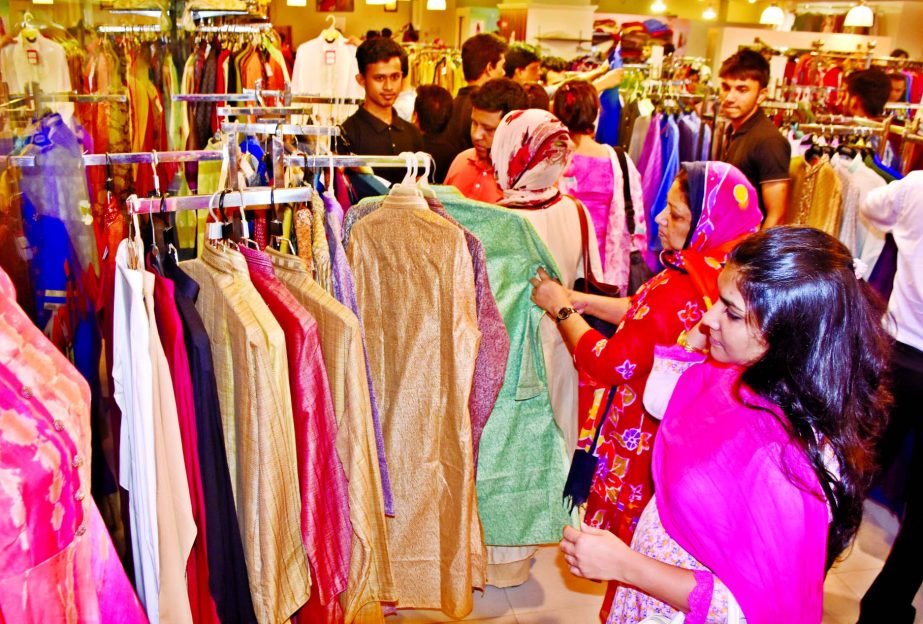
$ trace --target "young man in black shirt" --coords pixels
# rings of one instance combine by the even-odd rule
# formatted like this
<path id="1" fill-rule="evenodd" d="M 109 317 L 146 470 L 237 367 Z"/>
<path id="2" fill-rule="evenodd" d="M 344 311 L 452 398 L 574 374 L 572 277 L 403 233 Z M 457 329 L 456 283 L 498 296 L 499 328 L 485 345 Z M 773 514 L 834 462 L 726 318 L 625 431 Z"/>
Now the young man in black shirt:
<path id="1" fill-rule="evenodd" d="M 503 39 L 493 33 L 481 33 L 468 38 L 461 47 L 462 67 L 467 84 L 459 90 L 454 99 L 452 115 L 443 137 L 453 145 L 456 154 L 473 147 L 471 140 L 471 128 L 472 94 L 482 85 L 492 79 L 504 76 L 504 67 L 507 44 Z"/>
<path id="2" fill-rule="evenodd" d="M 724 61 L 719 72 L 721 91 L 721 112 L 730 122 L 720 159 L 737 167 L 748 179 L 757 191 L 760 208 L 764 215 L 763 227 L 768 228 L 778 224 L 784 219 L 789 198 L 791 147 L 787 140 L 765 115 L 759 107 L 766 98 L 769 76 L 769 65 L 765 58 L 756 51 L 744 49 Z"/>
<path id="3" fill-rule="evenodd" d="M 407 56 L 402 47 L 392 39 L 377 38 L 364 41 L 358 48 L 356 54 L 359 71 L 356 79 L 365 90 L 365 99 L 361 108 L 341 125 L 351 153 L 362 155 L 397 155 L 405 151 L 423 151 L 423 140 L 418 128 L 400 117 L 392 107 L 402 88 L 403 79 L 407 76 Z M 380 168 L 376 174 L 392 182 L 400 182 L 406 173 L 404 168 Z"/>

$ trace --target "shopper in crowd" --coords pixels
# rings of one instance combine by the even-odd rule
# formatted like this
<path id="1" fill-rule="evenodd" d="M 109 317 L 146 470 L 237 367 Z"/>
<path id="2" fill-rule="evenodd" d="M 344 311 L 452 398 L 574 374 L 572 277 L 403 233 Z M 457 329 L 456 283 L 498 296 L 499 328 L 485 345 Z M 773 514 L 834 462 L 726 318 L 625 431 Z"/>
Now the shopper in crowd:
<path id="1" fill-rule="evenodd" d="M 613 147 L 595 142 L 596 124 L 600 108 L 599 95 L 591 83 L 580 80 L 571 80 L 563 84 L 555 93 L 552 111 L 567 127 L 576 146 L 572 162 L 558 183 L 562 191 L 579 199 L 588 209 L 595 231 L 602 263 L 602 274 L 596 277 L 607 283 L 618 286 L 623 294 L 628 294 L 630 254 L 634 249 L 645 254 L 647 247 L 646 227 L 640 174 L 626 153 L 625 159 L 629 180 L 623 178 L 622 168 Z M 634 233 L 630 235 L 626 217 L 625 187 L 627 183 L 633 201 Z"/>
<path id="2" fill-rule="evenodd" d="M 588 223 L 590 219 L 585 208 L 561 193 L 556 184 L 572 156 L 574 146 L 566 127 L 548 111 L 531 109 L 514 111 L 505 116 L 496 131 L 491 156 L 499 186 L 504 192 L 499 204 L 520 214 L 530 222 L 555 259 L 559 272 L 558 277 L 566 288 L 572 288 L 576 279 L 583 275 L 584 261 L 579 209 Z M 544 319 L 540 327 L 551 402 L 555 418 L 564 435 L 568 450 L 571 454 L 576 446 L 578 421 L 577 373 L 567 348 L 551 319 Z M 594 231 L 588 231 L 588 262 L 594 275 L 602 274 Z"/>
<path id="3" fill-rule="evenodd" d="M 542 272 L 534 281 L 533 300 L 553 318 L 561 319 L 557 326 L 574 357 L 577 370 L 598 389 L 613 388 L 607 394 L 597 390 L 597 410 L 591 410 L 581 423 L 579 449 L 590 453 L 596 428 L 601 428 L 594 454 L 599 460 L 589 483 L 575 484 L 590 488 L 586 511 L 586 523 L 610 531 L 629 544 L 643 510 L 652 495 L 650 467 L 652 447 L 659 423 L 642 400 L 654 364 L 656 345 L 673 345 L 699 322 L 711 303 L 718 301 L 717 277 L 730 249 L 744 237 L 758 229 L 761 219 L 754 190 L 740 171 L 724 162 L 684 163 L 668 195 L 668 206 L 657 216 L 664 268 L 631 298 L 601 297 L 567 290 Z M 614 335 L 608 340 L 580 316 L 585 313 L 620 325 Z M 614 396 L 609 417 L 600 425 L 603 399 Z M 609 593 L 610 601 L 615 589 L 613 584 Z"/>
<path id="4" fill-rule="evenodd" d="M 905 49 L 897 48 L 889 55 L 893 58 L 902 59 L 909 59 L 909 54 Z"/>
<path id="5" fill-rule="evenodd" d="M 494 140 L 494 134 L 504 116 L 512 110 L 525 109 L 528 104 L 527 95 L 520 85 L 508 78 L 496 78 L 487 82 L 475 92 L 472 98 L 470 137 L 474 147 L 461 152 L 453 161 L 445 178 L 445 184 L 456 186 L 467 198 L 490 203 L 499 203 L 503 196 L 502 191 L 494 175 L 494 167 L 491 161 L 491 150 Z"/>
<path id="6" fill-rule="evenodd" d="M 359 72 L 356 79 L 365 90 L 364 104 L 342 124 L 342 130 L 352 153 L 366 155 L 396 155 L 405 151 L 416 151 L 424 149 L 421 133 L 414 125 L 400 117 L 394 109 L 394 104 L 400 92 L 407 73 L 407 56 L 400 44 L 390 39 L 378 37 L 364 41 L 357 49 L 356 56 Z M 392 182 L 399 182 L 404 176 L 404 171 L 382 168 L 377 174 Z"/>
<path id="7" fill-rule="evenodd" d="M 898 248 L 897 269 L 889 302 L 889 327 L 894 338 L 891 368 L 894 401 L 887 427 L 878 447 L 878 458 L 884 475 L 902 453 L 908 436 L 913 438 L 909 472 L 906 476 L 906 505 L 900 529 L 881 571 L 861 601 L 860 624 L 891 622 L 898 624 L 913 624 L 916 614 L 912 603 L 923 582 L 923 570 L 919 558 L 923 550 L 923 514 L 920 484 L 923 480 L 923 172 L 914 171 L 901 180 L 871 192 L 860 208 L 862 215 L 880 230 L 891 233 Z"/>
<path id="8" fill-rule="evenodd" d="M 884 114 L 884 107 L 891 94 L 891 81 L 886 73 L 878 69 L 871 69 L 854 72 L 845 78 L 846 94 L 845 111 L 849 115 L 877 120 L 882 118 Z"/>
<path id="9" fill-rule="evenodd" d="M 448 124 L 451 115 L 453 103 L 452 97 L 448 90 L 437 85 L 423 85 L 417 89 L 417 94 L 414 106 L 414 122 L 421 131 L 423 138 L 423 150 L 433 156 L 434 164 L 433 180 L 438 184 L 442 184 L 455 155 L 454 147 L 445 137 L 443 133 Z"/>
<path id="10" fill-rule="evenodd" d="M 541 60 L 541 82 L 546 85 L 551 85 L 562 82 L 567 79 L 567 70 L 569 65 L 567 61 L 561 57 L 551 56 L 543 56 Z"/>
<path id="11" fill-rule="evenodd" d="M 530 83 L 526 83 L 523 87 L 527 95 L 528 102 L 527 107 L 546 111 L 550 110 L 551 102 L 549 95 L 543 86 L 535 82 Z"/>
<path id="12" fill-rule="evenodd" d="M 740 169 L 758 192 L 759 205 L 765 217 L 763 227 L 767 228 L 781 223 L 786 211 L 789 197 L 791 148 L 789 143 L 762 111 L 760 105 L 766 98 L 769 79 L 769 64 L 761 54 L 745 48 L 724 61 L 719 71 L 721 95 L 721 112 L 730 122 L 724 145 L 721 159 Z"/>
<path id="13" fill-rule="evenodd" d="M 475 90 L 491 79 L 504 77 L 504 61 L 507 48 L 507 42 L 497 35 L 489 33 L 482 33 L 471 37 L 463 43 L 461 52 L 463 73 L 467 84 L 459 90 L 453 103 L 453 113 L 446 134 L 446 139 L 455 145 L 456 154 L 473 147 L 471 136 L 471 112 L 472 108 L 471 97 Z"/>
<path id="14" fill-rule="evenodd" d="M 749 624 L 821 624 L 825 570 L 853 539 L 862 517 L 862 499 L 874 465 L 871 448 L 886 411 L 888 393 L 883 382 L 887 369 L 888 339 L 882 326 L 880 301 L 866 282 L 856 277 L 854 258 L 844 245 L 826 233 L 805 226 L 767 229 L 743 241 L 732 251 L 718 281 L 719 297 L 703 318 L 699 346 L 707 346 L 709 359 L 688 369 L 678 380 L 654 447 L 653 475 L 657 494 L 643 514 L 631 548 L 611 533 L 584 526 L 582 531 L 566 526 L 561 548 L 573 574 L 620 582 L 609 624 L 633 624 L 650 615 L 686 612 L 686 623 L 726 622 L 732 597 Z"/>
<path id="15" fill-rule="evenodd" d="M 526 44 L 515 44 L 510 46 L 506 53 L 504 68 L 506 77 L 514 80 L 523 85 L 532 82 L 538 82 L 541 77 L 541 59 L 535 48 Z"/>
<path id="16" fill-rule="evenodd" d="M 907 78 L 900 72 L 894 72 L 889 75 L 891 85 L 888 100 L 888 102 L 901 102 L 905 101 L 905 95 L 907 83 Z"/>

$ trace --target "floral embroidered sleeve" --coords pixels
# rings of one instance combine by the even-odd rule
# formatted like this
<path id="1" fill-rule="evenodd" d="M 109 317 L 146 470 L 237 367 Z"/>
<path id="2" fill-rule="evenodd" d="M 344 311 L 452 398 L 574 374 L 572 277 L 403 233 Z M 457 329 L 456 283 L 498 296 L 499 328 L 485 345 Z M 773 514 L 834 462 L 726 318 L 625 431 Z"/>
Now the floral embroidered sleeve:
<path id="1" fill-rule="evenodd" d="M 588 331 L 579 341 L 574 353 L 575 365 L 580 372 L 588 376 L 600 386 L 622 385 L 635 377 L 647 376 L 653 363 L 654 346 L 658 344 L 674 344 L 683 329 L 691 329 L 701 318 L 705 311 L 704 303 L 687 276 L 667 269 L 653 278 L 637 294 L 616 333 L 609 340 L 595 330 Z"/>

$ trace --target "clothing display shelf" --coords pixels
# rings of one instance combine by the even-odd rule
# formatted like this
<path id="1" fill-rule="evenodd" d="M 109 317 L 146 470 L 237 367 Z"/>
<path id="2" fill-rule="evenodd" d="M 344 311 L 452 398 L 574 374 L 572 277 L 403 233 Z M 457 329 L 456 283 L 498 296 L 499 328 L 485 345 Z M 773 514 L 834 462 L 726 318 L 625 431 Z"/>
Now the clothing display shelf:
<path id="1" fill-rule="evenodd" d="M 826 136 L 848 136 L 871 137 L 876 136 L 880 138 L 878 145 L 878 154 L 880 158 L 884 158 L 888 145 L 887 137 L 891 134 L 904 134 L 904 129 L 892 125 L 891 118 L 887 118 L 882 123 L 860 118 L 846 118 L 838 123 L 815 123 L 799 124 L 798 129 L 806 133 L 819 133 Z"/>
<path id="2" fill-rule="evenodd" d="M 98 27 L 97 30 L 100 34 L 123 34 L 160 33 L 165 32 L 160 24 L 143 24 L 141 25 L 103 25 Z"/>
<path id="3" fill-rule="evenodd" d="M 26 88 L 26 93 L 9 94 L 9 101 L 0 104 L 0 109 L 21 107 L 33 110 L 40 109 L 43 103 L 62 102 L 85 103 L 98 103 L 105 102 L 128 103 L 128 96 L 123 94 L 81 94 L 73 91 L 61 92 L 43 92 L 36 83 L 30 83 Z"/>
<path id="4" fill-rule="evenodd" d="M 257 22 L 259 23 L 237 24 L 231 24 L 212 26 L 200 26 L 196 28 L 195 33 L 216 33 L 220 34 L 224 33 L 235 34 L 257 34 L 273 29 L 272 23 L 266 22 Z"/>

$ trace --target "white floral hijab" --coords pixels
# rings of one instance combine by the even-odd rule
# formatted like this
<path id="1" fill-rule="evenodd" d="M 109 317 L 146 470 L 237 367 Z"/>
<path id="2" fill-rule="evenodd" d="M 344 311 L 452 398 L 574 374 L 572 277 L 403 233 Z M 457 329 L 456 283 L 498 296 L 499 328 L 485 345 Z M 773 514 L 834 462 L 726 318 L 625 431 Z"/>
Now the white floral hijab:
<path id="1" fill-rule="evenodd" d="M 574 146 L 567 128 L 550 112 L 538 109 L 512 111 L 503 118 L 495 134 L 491 150 L 491 157 L 497 181 L 504 194 L 501 205 L 518 208 L 542 208 L 561 194 L 556 184 L 569 162 Z"/>

